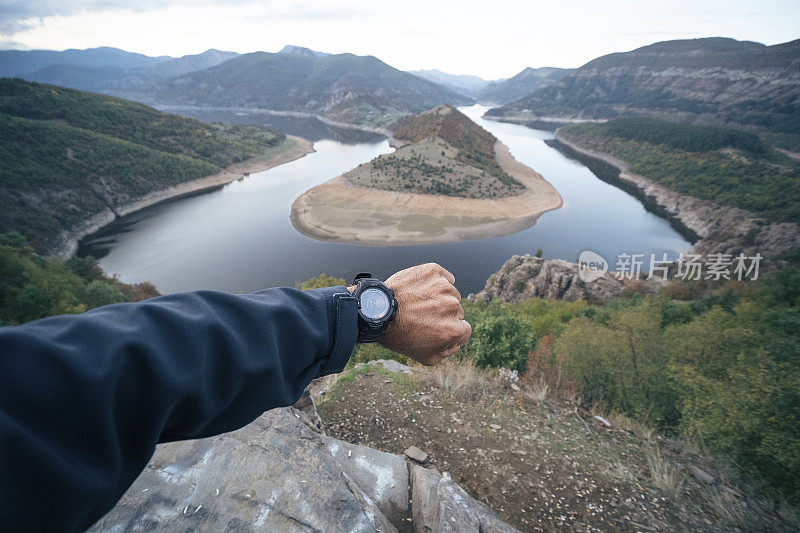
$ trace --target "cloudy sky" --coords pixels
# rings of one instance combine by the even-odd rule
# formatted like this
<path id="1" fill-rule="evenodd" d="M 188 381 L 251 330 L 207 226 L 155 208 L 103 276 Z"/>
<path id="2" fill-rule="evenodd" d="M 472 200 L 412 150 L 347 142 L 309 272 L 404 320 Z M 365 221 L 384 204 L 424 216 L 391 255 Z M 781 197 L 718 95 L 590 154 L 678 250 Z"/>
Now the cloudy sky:
<path id="1" fill-rule="evenodd" d="M 724 36 L 773 44 L 800 38 L 800 0 L 545 0 L 512 0 L 470 1 L 398 0 L 384 3 L 377 0 L 310 0 L 288 1 L 208 0 L 171 2 L 164 0 L 0 0 L 0 48 L 35 49 L 57 49 L 111 46 L 147 54 L 178 56 L 214 48 L 239 52 L 275 51 L 290 43 L 332 53 L 346 52 L 375 56 L 403 70 L 435 68 L 457 74 L 473 74 L 492 79 L 510 76 L 527 66 L 576 67 L 597 56 L 611 52 L 628 50 L 660 40 L 713 36 Z"/>

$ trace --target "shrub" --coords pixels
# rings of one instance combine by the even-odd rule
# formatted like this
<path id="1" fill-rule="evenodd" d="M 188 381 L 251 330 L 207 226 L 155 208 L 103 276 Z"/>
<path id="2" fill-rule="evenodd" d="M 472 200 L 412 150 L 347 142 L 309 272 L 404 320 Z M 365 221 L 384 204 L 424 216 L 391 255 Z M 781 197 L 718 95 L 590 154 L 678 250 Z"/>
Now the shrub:
<path id="1" fill-rule="evenodd" d="M 535 342 L 530 327 L 520 320 L 513 317 L 504 317 L 488 316 L 474 324 L 472 336 L 472 346 L 475 364 L 480 367 L 494 366 L 499 367 L 506 367 L 521 373 L 526 371 L 528 353 L 533 347 Z"/>
<path id="2" fill-rule="evenodd" d="M 102 280 L 96 280 L 89 283 L 86 289 L 86 305 L 90 308 L 116 303 L 126 302 L 126 298 L 118 288 L 109 282 Z"/>
<path id="3" fill-rule="evenodd" d="M 337 278 L 323 273 L 318 277 L 312 278 L 299 284 L 298 288 L 302 290 L 306 290 L 325 287 L 342 286 L 346 286 L 347 284 L 343 278 Z"/>

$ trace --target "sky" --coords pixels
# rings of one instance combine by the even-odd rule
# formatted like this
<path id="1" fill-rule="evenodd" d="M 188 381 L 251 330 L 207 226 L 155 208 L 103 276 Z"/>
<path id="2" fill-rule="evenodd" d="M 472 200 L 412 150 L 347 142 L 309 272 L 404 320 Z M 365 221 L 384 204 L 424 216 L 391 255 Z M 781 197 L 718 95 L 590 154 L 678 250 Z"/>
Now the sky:
<path id="1" fill-rule="evenodd" d="M 635 0 L 517 0 L 465 1 L 406 0 L 387 2 L 376 0 L 306 0 L 290 1 L 208 0 L 171 2 L 166 0 L 0 0 L 0 49 L 62 49 L 110 46 L 151 55 L 182 56 L 213 48 L 243 53 L 257 51 L 276 52 L 288 43 L 331 53 L 351 52 L 360 55 L 373 55 L 401 70 L 436 69 L 455 74 L 472 74 L 488 79 L 509 77 L 526 67 L 575 67 L 606 53 L 625 51 L 662 40 L 717 36 L 775 44 L 800 38 L 800 0 Z"/>

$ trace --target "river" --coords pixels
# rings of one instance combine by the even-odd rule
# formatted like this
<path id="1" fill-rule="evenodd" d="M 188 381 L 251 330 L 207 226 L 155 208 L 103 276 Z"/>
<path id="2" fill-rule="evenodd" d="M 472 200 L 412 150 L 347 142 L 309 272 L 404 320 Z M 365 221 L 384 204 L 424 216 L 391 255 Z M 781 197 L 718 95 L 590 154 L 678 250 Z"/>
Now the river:
<path id="1" fill-rule="evenodd" d="M 692 245 L 664 219 L 648 211 L 637 198 L 599 179 L 588 168 L 544 144 L 554 136 L 551 132 L 480 119 L 487 107 L 478 105 L 459 109 L 506 144 L 517 159 L 542 174 L 562 195 L 564 207 L 544 214 L 531 228 L 503 237 L 439 245 L 379 247 L 318 242 L 296 231 L 288 218 L 293 201 L 306 190 L 392 149 L 386 140 L 369 133 L 339 130 L 313 120 L 238 113 L 187 111 L 183 113 L 207 120 L 268 124 L 312 140 L 316 151 L 298 160 L 264 171 L 204 194 L 156 205 L 118 220 L 82 242 L 78 254 L 100 257 L 99 263 L 105 272 L 116 274 L 125 282 L 151 281 L 163 294 L 201 288 L 246 293 L 270 286 L 290 285 L 324 273 L 350 279 L 358 272 L 367 271 L 384 278 L 399 269 L 423 262 L 437 261 L 455 274 L 457 287 L 464 295 L 481 290 L 487 278 L 514 254 L 533 254 L 540 248 L 545 258 L 562 258 L 573 262 L 584 249 L 603 254 L 613 267 L 619 253 L 667 254 L 671 260 Z"/>

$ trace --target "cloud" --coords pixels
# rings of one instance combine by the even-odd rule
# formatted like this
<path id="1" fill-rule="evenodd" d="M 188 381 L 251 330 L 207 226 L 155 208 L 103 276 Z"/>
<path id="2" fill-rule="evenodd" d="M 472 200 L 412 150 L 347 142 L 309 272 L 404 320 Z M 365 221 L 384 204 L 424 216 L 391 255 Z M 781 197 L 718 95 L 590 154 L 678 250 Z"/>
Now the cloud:
<path id="1" fill-rule="evenodd" d="M 140 13 L 166 7 L 180 3 L 173 0 L 26 0 L 0 0 L 0 33 L 7 36 L 36 27 L 42 24 L 44 18 L 56 16 L 69 16 L 84 12 L 97 12 L 119 10 L 128 10 L 136 13 Z M 207 5 L 244 4 L 253 0 L 201 0 L 192 2 L 193 5 Z"/>

